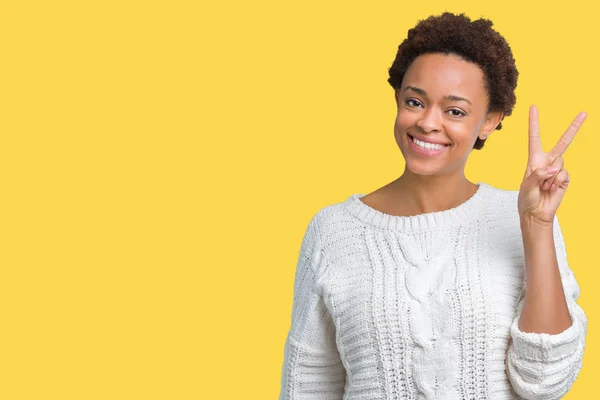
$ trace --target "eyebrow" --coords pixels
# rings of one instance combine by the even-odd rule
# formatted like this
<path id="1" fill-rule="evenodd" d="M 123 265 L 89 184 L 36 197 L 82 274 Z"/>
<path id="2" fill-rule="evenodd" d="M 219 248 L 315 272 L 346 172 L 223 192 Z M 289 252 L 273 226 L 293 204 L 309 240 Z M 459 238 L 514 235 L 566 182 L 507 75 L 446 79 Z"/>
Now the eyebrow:
<path id="1" fill-rule="evenodd" d="M 467 99 L 459 96 L 453 95 L 448 95 L 443 98 L 450 100 L 457 101 L 464 101 L 472 105 L 472 103 Z M 416 92 L 424 96 L 427 96 L 427 93 L 423 89 L 416 87 L 411 86 L 407 86 L 404 90 L 404 91 L 411 90 Z"/>

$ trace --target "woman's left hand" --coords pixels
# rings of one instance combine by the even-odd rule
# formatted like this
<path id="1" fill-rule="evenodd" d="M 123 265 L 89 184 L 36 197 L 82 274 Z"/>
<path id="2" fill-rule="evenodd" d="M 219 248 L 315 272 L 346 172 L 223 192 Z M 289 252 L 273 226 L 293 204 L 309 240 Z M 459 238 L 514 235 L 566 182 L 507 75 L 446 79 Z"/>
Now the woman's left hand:
<path id="1" fill-rule="evenodd" d="M 543 151 L 540 137 L 537 106 L 531 105 L 529 115 L 529 151 L 527 167 L 520 189 L 518 197 L 518 210 L 521 222 L 530 222 L 538 224 L 552 226 L 554 217 L 569 184 L 570 179 L 568 173 L 564 168 L 563 154 L 572 141 L 587 116 L 585 112 L 580 112 L 560 139 L 548 154 Z"/>

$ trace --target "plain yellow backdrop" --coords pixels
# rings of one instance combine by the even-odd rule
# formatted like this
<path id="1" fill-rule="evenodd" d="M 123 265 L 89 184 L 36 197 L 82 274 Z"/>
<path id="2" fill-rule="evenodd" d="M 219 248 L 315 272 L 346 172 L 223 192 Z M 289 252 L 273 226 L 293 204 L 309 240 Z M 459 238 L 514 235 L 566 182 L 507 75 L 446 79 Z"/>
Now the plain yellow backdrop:
<path id="1" fill-rule="evenodd" d="M 0 211 L 0 399 L 272 399 L 278 396 L 284 344 L 291 319 L 293 280 L 301 240 L 310 219 L 322 207 L 345 200 L 351 193 L 368 193 L 398 177 L 405 165 L 393 138 L 395 105 L 386 74 L 400 42 L 419 19 L 445 11 L 464 12 L 472 18 L 488 17 L 511 44 L 520 73 L 516 108 L 482 150 L 471 155 L 466 172 L 469 179 L 512 190 L 519 188 L 527 155 L 527 113 L 530 103 L 538 104 L 544 149 L 549 150 L 579 111 L 587 111 L 588 118 L 564 157 L 572 182 L 558 212 L 568 251 L 568 260 L 581 287 L 580 302 L 589 320 L 584 366 L 567 399 L 595 399 L 598 371 L 598 262 L 597 160 L 600 145 L 596 40 L 600 35 L 596 9 L 584 2 L 557 3 L 513 1 L 493 2 L 452 2 L 264 1 L 201 2 L 183 1 L 56 1 L 0 1 Z"/>

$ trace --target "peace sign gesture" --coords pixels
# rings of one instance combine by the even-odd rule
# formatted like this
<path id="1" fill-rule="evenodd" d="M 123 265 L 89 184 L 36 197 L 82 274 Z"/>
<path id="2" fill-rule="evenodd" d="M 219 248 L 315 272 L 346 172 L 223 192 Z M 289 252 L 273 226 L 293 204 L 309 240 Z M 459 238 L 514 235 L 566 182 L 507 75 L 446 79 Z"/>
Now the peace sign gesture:
<path id="1" fill-rule="evenodd" d="M 543 151 L 540 136 L 537 106 L 531 105 L 529 115 L 529 151 L 526 171 L 520 189 L 518 199 L 518 210 L 521 221 L 526 220 L 545 225 L 552 225 L 554 217 L 570 181 L 568 173 L 564 168 L 564 161 L 562 156 L 572 141 L 587 116 L 586 112 L 580 112 L 556 144 L 548 154 Z"/>

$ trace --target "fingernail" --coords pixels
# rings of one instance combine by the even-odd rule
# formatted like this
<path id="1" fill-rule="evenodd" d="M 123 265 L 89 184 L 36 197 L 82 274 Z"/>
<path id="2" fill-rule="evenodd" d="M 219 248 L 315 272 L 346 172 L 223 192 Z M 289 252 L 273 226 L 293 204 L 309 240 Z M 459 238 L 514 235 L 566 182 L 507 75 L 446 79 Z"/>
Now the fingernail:
<path id="1" fill-rule="evenodd" d="M 554 173 L 558 171 L 558 167 L 547 167 L 546 171 L 549 173 Z"/>

